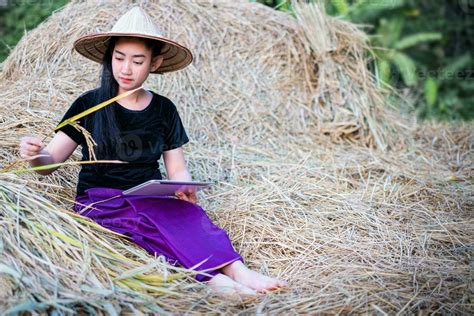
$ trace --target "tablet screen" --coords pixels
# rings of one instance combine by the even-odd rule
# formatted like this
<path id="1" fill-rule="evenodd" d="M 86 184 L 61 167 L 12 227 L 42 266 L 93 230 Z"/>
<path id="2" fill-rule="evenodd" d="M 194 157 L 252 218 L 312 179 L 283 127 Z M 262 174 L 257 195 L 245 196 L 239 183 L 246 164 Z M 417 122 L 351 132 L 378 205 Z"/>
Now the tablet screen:
<path id="1" fill-rule="evenodd" d="M 197 182 L 193 181 L 189 182 L 184 181 L 164 180 L 151 180 L 144 183 L 124 191 L 123 192 L 124 195 L 150 195 L 173 196 L 177 192 L 195 192 L 211 186 L 214 183 L 210 182 Z"/>

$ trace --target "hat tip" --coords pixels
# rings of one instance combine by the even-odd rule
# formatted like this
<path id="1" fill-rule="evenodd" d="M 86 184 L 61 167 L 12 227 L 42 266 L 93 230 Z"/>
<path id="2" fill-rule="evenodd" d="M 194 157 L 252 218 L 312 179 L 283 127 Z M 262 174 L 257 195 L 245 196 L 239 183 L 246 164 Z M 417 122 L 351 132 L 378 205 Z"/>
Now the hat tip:
<path id="1" fill-rule="evenodd" d="M 144 12 L 143 10 L 140 6 L 136 5 L 132 7 L 129 11 L 129 12 L 133 12 L 135 11 L 140 12 Z"/>

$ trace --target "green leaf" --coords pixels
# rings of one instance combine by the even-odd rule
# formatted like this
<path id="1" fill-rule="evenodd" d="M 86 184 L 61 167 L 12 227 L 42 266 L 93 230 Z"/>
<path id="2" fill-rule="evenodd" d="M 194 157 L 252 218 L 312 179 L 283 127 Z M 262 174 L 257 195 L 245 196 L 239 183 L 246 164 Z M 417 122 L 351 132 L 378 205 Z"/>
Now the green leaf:
<path id="1" fill-rule="evenodd" d="M 399 17 L 395 17 L 397 18 L 392 18 L 388 20 L 383 18 L 380 21 L 380 25 L 378 26 L 376 35 L 380 38 L 378 40 L 384 48 L 393 48 L 399 40 L 402 29 L 404 24 L 404 20 Z"/>
<path id="2" fill-rule="evenodd" d="M 402 77 L 404 83 L 408 86 L 414 86 L 417 82 L 416 71 L 416 67 L 414 61 L 407 55 L 403 53 L 399 52 L 394 52 L 392 55 L 392 61 L 396 66 Z"/>
<path id="3" fill-rule="evenodd" d="M 382 12 L 397 9 L 405 4 L 405 0 L 388 0 L 384 1 L 364 0 L 360 0 L 350 7 L 349 12 L 350 20 L 357 22 L 368 22 L 377 18 L 381 16 Z"/>
<path id="4" fill-rule="evenodd" d="M 402 39 L 397 43 L 395 44 L 395 48 L 401 50 L 414 46 L 420 43 L 439 40 L 442 38 L 442 33 L 433 32 L 431 33 L 419 33 L 407 36 Z"/>
<path id="5" fill-rule="evenodd" d="M 330 2 L 332 6 L 336 9 L 338 15 L 347 15 L 349 11 L 349 4 L 348 6 L 347 0 L 331 0 Z"/>
<path id="6" fill-rule="evenodd" d="M 90 108 L 89 108 L 82 112 L 72 117 L 67 119 L 58 125 L 55 129 L 55 131 L 58 130 L 66 125 L 92 113 L 121 99 L 128 96 L 141 89 L 142 89 L 142 85 L 140 87 L 130 90 L 110 99 L 103 102 Z"/>
<path id="7" fill-rule="evenodd" d="M 11 171 L 11 173 L 16 174 L 26 173 L 30 172 L 46 170 L 58 168 L 65 165 L 78 165 L 87 164 L 108 163 L 128 163 L 124 161 L 112 160 L 95 160 L 93 161 L 73 161 L 60 163 L 56 163 L 38 166 L 24 169 L 24 168 Z"/>
<path id="8" fill-rule="evenodd" d="M 276 0 L 275 2 L 276 4 L 274 8 L 274 9 L 279 10 L 285 12 L 289 12 L 291 11 L 290 6 L 290 0 Z"/>
<path id="9" fill-rule="evenodd" d="M 440 102 L 439 108 L 439 112 L 444 113 L 447 111 L 447 105 L 445 100 L 444 100 Z"/>
<path id="10" fill-rule="evenodd" d="M 471 54 L 469 53 L 465 53 L 465 54 L 456 58 L 454 62 L 451 63 L 442 69 L 439 78 L 442 81 L 450 79 L 456 79 L 457 72 L 469 66 L 471 62 Z"/>
<path id="11" fill-rule="evenodd" d="M 424 91 L 425 99 L 429 107 L 432 108 L 436 102 L 437 98 L 437 94 L 438 90 L 436 81 L 433 78 L 429 77 L 428 78 L 425 82 L 424 87 Z"/>
<path id="12" fill-rule="evenodd" d="M 386 60 L 379 59 L 377 62 L 377 67 L 379 80 L 384 83 L 389 83 L 390 77 L 390 63 Z"/>

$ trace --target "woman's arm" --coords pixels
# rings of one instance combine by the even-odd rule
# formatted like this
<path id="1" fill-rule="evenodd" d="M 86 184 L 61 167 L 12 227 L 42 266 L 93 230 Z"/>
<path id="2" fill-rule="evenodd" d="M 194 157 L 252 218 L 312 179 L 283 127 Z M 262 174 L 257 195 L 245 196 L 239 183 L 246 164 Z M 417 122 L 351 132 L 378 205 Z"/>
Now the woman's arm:
<path id="1" fill-rule="evenodd" d="M 20 146 L 20 156 L 25 159 L 30 159 L 30 164 L 33 167 L 56 163 L 61 163 L 68 159 L 77 147 L 79 145 L 63 132 L 59 131 L 45 148 L 41 140 L 37 137 L 26 136 L 21 139 Z M 44 175 L 52 174 L 57 168 L 37 171 L 37 173 Z M 32 158 L 37 155 L 44 155 L 44 156 L 33 159 Z"/>
<path id="2" fill-rule="evenodd" d="M 166 151 L 163 152 L 163 158 L 168 177 L 170 180 L 187 181 L 192 181 L 191 176 L 187 168 L 182 147 L 180 147 L 175 149 Z"/>
<path id="3" fill-rule="evenodd" d="M 175 149 L 166 151 L 163 152 L 163 158 L 168 177 L 170 180 L 187 181 L 192 181 L 192 178 L 187 168 L 182 147 L 180 147 Z M 191 191 L 187 192 L 180 192 L 176 193 L 176 196 L 181 199 L 194 203 L 197 203 L 196 193 Z"/>

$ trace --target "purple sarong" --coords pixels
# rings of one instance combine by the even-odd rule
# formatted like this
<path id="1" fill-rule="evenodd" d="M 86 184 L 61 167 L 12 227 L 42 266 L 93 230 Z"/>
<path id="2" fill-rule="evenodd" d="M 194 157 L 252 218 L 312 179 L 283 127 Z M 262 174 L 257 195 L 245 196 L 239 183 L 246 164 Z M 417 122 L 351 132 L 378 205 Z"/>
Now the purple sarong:
<path id="1" fill-rule="evenodd" d="M 171 197 L 159 196 L 139 196 L 123 195 L 122 190 L 107 188 L 93 188 L 85 191 L 84 195 L 76 197 L 75 211 L 92 219 L 100 225 L 118 233 L 129 236 L 131 240 L 151 254 L 165 256 L 170 264 L 181 264 L 186 268 L 190 268 L 205 260 L 195 270 L 203 270 L 217 267 L 225 263 L 243 259 L 234 249 L 226 232 L 222 229 L 213 224 L 203 209 L 198 205 Z M 210 278 L 198 273 L 195 278 L 200 281 L 205 281 Z M 205 272 L 211 275 L 219 274 L 219 269 Z"/>

